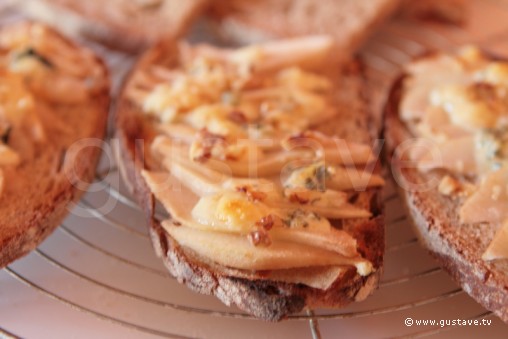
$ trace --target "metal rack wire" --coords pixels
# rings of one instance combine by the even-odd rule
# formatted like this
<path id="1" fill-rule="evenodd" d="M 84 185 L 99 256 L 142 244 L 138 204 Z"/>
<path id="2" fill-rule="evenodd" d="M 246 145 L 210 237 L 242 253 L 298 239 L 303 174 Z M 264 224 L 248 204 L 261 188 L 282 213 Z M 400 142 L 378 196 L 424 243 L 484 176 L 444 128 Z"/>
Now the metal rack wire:
<path id="1" fill-rule="evenodd" d="M 115 163 L 101 166 L 91 192 L 75 206 L 79 213 L 73 213 L 47 241 L 31 254 L 0 272 L 0 313 L 0 337 L 31 336 L 38 331 L 37 325 L 29 330 L 29 324 L 19 324 L 3 310 L 17 301 L 4 302 L 2 296 L 14 295 L 21 299 L 24 293 L 42 296 L 42 302 L 53 301 L 47 309 L 57 309 L 56 317 L 65 317 L 68 312 L 84 323 L 96 325 L 104 336 L 158 337 L 183 338 L 204 337 L 234 337 L 243 330 L 243 336 L 281 336 L 323 338 L 331 337 L 335 331 L 343 331 L 363 337 L 419 337 L 431 335 L 451 335 L 459 330 L 449 327 L 405 328 L 402 321 L 407 314 L 429 318 L 435 315 L 473 319 L 491 319 L 496 323 L 496 318 L 475 303 L 447 277 L 419 246 L 404 212 L 398 207 L 401 203 L 392 184 L 387 188 L 385 199 L 388 213 L 386 230 L 387 234 L 386 273 L 376 294 L 364 302 L 339 310 L 310 310 L 292 317 L 284 324 L 275 325 L 256 322 L 251 316 L 233 308 L 225 307 L 213 298 L 194 294 L 178 284 L 167 272 L 153 253 L 140 209 L 121 182 Z M 378 89 L 385 88 L 402 64 L 427 49 L 448 49 L 467 41 L 481 43 L 484 47 L 504 36 L 508 37 L 508 25 L 489 36 L 471 40 L 468 29 L 415 24 L 398 20 L 387 24 L 367 45 L 361 53 L 371 73 L 371 79 Z M 129 57 L 99 48 L 117 75 L 116 84 L 133 62 Z M 478 1 L 474 4 L 488 3 L 491 9 L 505 12 L 508 19 L 508 6 L 501 0 Z M 88 337 L 92 334 L 71 326 L 66 334 Z M 101 202 L 109 199 L 115 200 L 115 206 L 106 212 L 100 208 Z M 375 333 L 367 331 L 357 320 L 379 327 Z M 33 319 L 40 328 L 49 323 L 55 316 L 47 316 L 39 322 Z M 380 89 L 374 97 L 374 105 L 381 105 L 383 94 Z M 507 329 L 497 321 L 498 332 L 487 332 L 494 336 Z M 191 325 L 199 321 L 207 330 L 198 329 Z M 52 326 L 61 326 L 57 319 Z"/>

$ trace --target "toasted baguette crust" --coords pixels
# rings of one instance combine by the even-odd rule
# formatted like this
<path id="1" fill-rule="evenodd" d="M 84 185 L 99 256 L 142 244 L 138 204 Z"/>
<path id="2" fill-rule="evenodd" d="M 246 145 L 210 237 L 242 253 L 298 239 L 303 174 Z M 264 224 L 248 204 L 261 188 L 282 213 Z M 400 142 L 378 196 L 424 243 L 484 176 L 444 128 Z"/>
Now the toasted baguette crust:
<path id="1" fill-rule="evenodd" d="M 486 224 L 474 224 L 462 225 L 458 219 L 459 202 L 445 197 L 435 187 L 427 191 L 419 192 L 400 189 L 400 194 L 404 201 L 421 242 L 437 260 L 442 267 L 461 285 L 464 290 L 486 308 L 492 311 L 504 321 L 508 323 L 508 260 L 501 260 L 492 262 L 482 261 L 481 256 L 494 236 L 496 229 L 494 225 Z M 393 159 L 393 153 L 397 146 L 408 139 L 413 138 L 407 127 L 399 118 L 398 108 L 402 93 L 404 74 L 393 84 L 385 109 L 385 135 L 387 142 L 389 159 Z M 432 174 L 423 174 L 415 169 L 405 169 L 402 173 L 406 180 L 413 183 L 422 183 L 432 178 Z"/>
<path id="2" fill-rule="evenodd" d="M 225 269 L 213 264 L 206 264 L 190 251 L 179 246 L 162 228 L 159 221 L 154 216 L 154 198 L 140 173 L 146 166 L 143 161 L 143 145 L 134 141 L 140 139 L 145 140 L 144 146 L 148 147 L 151 136 L 145 127 L 139 110 L 122 94 L 116 114 L 116 134 L 123 175 L 131 185 L 132 190 L 145 213 L 150 227 L 151 238 L 157 254 L 161 256 L 170 273 L 190 288 L 201 293 L 214 295 L 228 305 L 235 304 L 241 309 L 259 318 L 271 321 L 278 321 L 300 311 L 306 307 L 341 307 L 353 301 L 364 300 L 377 286 L 382 270 L 384 247 L 384 221 L 382 207 L 378 200 L 379 194 L 373 196 L 371 209 L 376 217 L 360 225 L 355 225 L 355 232 L 362 254 L 371 261 L 376 269 L 374 273 L 366 277 L 360 277 L 352 267 L 326 291 L 316 289 L 299 284 L 283 283 L 266 280 L 258 273 L 248 276 L 231 269 Z M 368 112 L 364 96 L 360 95 L 359 109 L 350 113 L 352 118 L 347 126 L 336 127 L 343 130 L 344 137 L 349 133 L 353 134 L 352 126 L 357 129 L 363 128 L 362 132 L 356 136 L 364 140 L 372 140 L 374 134 L 368 132 L 376 130 L 365 123 L 368 119 L 363 119 Z M 167 47 L 158 46 L 147 53 L 134 69 L 133 73 L 155 62 L 166 63 Z M 357 76 L 361 75 L 361 71 L 357 67 L 353 71 Z M 359 114 L 362 116 L 361 123 L 354 120 Z M 362 81 L 360 92 L 366 89 Z"/>
<path id="3" fill-rule="evenodd" d="M 326 1 L 300 0 L 296 1 L 286 0 L 263 0 L 254 2 L 246 0 L 218 0 L 211 2 L 207 14 L 218 33 L 226 40 L 235 42 L 246 43 L 304 35 L 321 34 L 330 34 L 334 36 L 336 43 L 337 57 L 345 60 L 352 56 L 374 30 L 398 8 L 400 0 L 374 0 L 367 3 L 354 0 Z"/>
<path id="4" fill-rule="evenodd" d="M 66 123 L 73 131 L 72 135 L 65 137 L 51 138 L 55 145 L 51 150 L 60 149 L 60 152 L 46 152 L 45 149 L 39 150 L 42 154 L 36 159 L 17 170 L 15 181 L 19 191 L 7 193 L 0 206 L 0 268 L 23 256 L 35 248 L 58 226 L 69 211 L 71 203 L 77 201 L 86 189 L 87 184 L 93 181 L 95 170 L 100 154 L 100 147 L 85 147 L 78 152 L 70 146 L 79 140 L 87 138 L 98 140 L 102 140 L 105 134 L 110 98 L 107 84 L 94 98 L 93 102 L 88 103 L 88 107 L 78 111 L 69 111 L 69 107 L 61 107 L 60 110 L 68 112 Z M 100 59 L 96 58 L 96 62 L 103 70 L 107 83 L 109 83 L 106 66 Z M 60 170 L 53 175 L 47 173 L 53 173 L 55 165 L 54 158 L 61 158 Z M 80 48 L 72 42 L 65 40 L 75 48 Z"/>
<path id="5" fill-rule="evenodd" d="M 183 35 L 194 19 L 199 15 L 209 0 L 166 0 L 157 8 L 139 9 L 131 13 L 127 11 L 129 3 L 135 3 L 130 0 L 110 1 L 89 0 L 85 1 L 63 0 L 25 0 L 19 2 L 18 6 L 31 16 L 57 26 L 64 31 L 76 35 L 80 35 L 92 40 L 95 40 L 110 47 L 131 52 L 139 52 L 159 40 L 177 38 Z"/>

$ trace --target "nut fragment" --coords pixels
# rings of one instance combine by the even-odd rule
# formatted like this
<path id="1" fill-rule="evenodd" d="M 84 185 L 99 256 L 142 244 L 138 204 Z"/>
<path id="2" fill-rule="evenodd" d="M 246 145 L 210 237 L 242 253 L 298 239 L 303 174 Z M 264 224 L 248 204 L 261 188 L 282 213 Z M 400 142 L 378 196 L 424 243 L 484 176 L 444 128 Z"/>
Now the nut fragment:
<path id="1" fill-rule="evenodd" d="M 204 127 L 197 135 L 196 139 L 191 146 L 190 153 L 191 159 L 197 162 L 205 162 L 214 156 L 225 154 L 226 142 L 225 137 L 220 135 L 211 133 Z"/>
<path id="2" fill-rule="evenodd" d="M 238 193 L 239 192 L 245 193 L 250 201 L 263 201 L 267 198 L 267 194 L 266 193 L 254 190 L 252 187 L 248 186 L 241 186 L 237 187 L 237 189 Z"/>
<path id="3" fill-rule="evenodd" d="M 448 175 L 446 175 L 440 181 L 438 189 L 440 193 L 446 196 L 451 196 L 456 194 L 461 191 L 462 187 L 461 183 L 457 180 Z"/>
<path id="4" fill-rule="evenodd" d="M 311 200 L 311 192 L 309 191 L 297 190 L 293 190 L 287 189 L 286 192 L 290 202 L 293 203 L 304 204 L 308 204 Z"/>
<path id="5" fill-rule="evenodd" d="M 257 230 L 259 231 L 254 231 L 250 233 L 249 232 L 248 238 L 251 244 L 255 246 L 264 246 L 266 247 L 271 245 L 271 240 L 267 232 L 263 230 Z"/>
<path id="6" fill-rule="evenodd" d="M 229 120 L 240 125 L 244 125 L 247 124 L 248 120 L 246 116 L 243 112 L 236 110 L 232 111 L 231 111 L 228 116 Z"/>
<path id="7" fill-rule="evenodd" d="M 260 219 L 256 224 L 256 226 L 257 226 L 264 229 L 264 230 L 268 231 L 273 228 L 276 224 L 282 222 L 278 217 L 271 214 Z"/>

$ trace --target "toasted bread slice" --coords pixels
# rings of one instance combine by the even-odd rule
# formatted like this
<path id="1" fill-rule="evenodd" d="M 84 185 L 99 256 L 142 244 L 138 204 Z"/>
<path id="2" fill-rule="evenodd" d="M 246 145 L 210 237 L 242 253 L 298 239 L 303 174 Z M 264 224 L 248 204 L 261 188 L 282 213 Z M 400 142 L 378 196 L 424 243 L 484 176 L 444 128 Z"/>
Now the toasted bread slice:
<path id="1" fill-rule="evenodd" d="M 415 138 L 420 137 L 416 123 L 402 119 L 402 103 L 405 97 L 405 88 L 409 86 L 412 75 L 406 71 L 392 86 L 385 110 L 385 136 L 396 179 L 402 185 L 400 192 L 405 202 L 414 225 L 421 242 L 437 260 L 446 271 L 461 285 L 464 290 L 486 308 L 492 311 L 504 321 L 508 323 L 508 260 L 502 258 L 502 251 L 493 254 L 493 244 L 499 249 L 501 242 L 506 249 L 506 241 L 500 221 L 469 222 L 468 211 L 481 215 L 489 212 L 489 207 L 484 204 L 478 205 L 481 211 L 464 208 L 469 201 L 478 191 L 482 184 L 481 176 L 477 172 L 466 173 L 468 166 L 467 162 L 462 162 L 463 166 L 458 166 L 462 174 L 452 169 L 461 153 L 476 150 L 475 146 L 465 148 L 458 144 L 451 148 L 432 139 L 423 139 L 435 152 L 436 157 L 442 157 L 443 163 L 439 166 L 433 166 L 430 161 L 426 163 L 432 169 L 416 168 L 415 162 L 407 163 L 408 159 L 404 158 L 415 144 Z M 407 69 L 417 70 L 416 63 L 441 59 L 442 67 L 436 72 L 429 67 L 420 66 L 420 71 L 424 71 L 430 79 L 434 76 L 434 86 L 429 89 L 451 88 L 446 85 L 468 82 L 459 76 L 462 69 L 472 67 L 469 58 L 475 59 L 481 54 L 474 49 L 462 51 L 462 61 L 457 62 L 452 57 L 437 53 L 431 53 L 416 60 Z M 434 125 L 436 129 L 455 136 L 465 131 L 452 124 L 444 119 Z M 484 74 L 501 74 L 494 72 L 482 73 L 478 70 L 476 81 L 491 81 L 481 80 Z M 468 107 L 462 107 L 461 113 L 468 112 Z M 477 130 L 473 129 L 466 129 L 466 134 Z M 457 72 L 458 76 L 449 76 L 451 72 Z M 437 101 L 438 91 L 432 94 Z M 400 159 L 406 162 L 401 169 Z M 410 107 L 408 98 L 404 107 Z M 454 108 L 451 104 L 448 108 L 453 112 Z M 427 102 L 428 98 L 419 97 Z M 494 70 L 500 64 L 494 64 Z M 489 260 L 497 256 L 497 260 Z M 479 203 L 478 198 L 473 204 Z M 482 104 L 481 98 L 478 103 Z"/>
<path id="2" fill-rule="evenodd" d="M 259 1 L 237 0 L 221 0 L 210 3 L 209 16 L 217 25 L 218 31 L 225 39 L 243 43 L 250 43 L 273 39 L 315 34 L 329 34 L 334 37 L 337 47 L 336 57 L 345 60 L 353 55 L 370 34 L 398 8 L 400 0 L 379 0 L 367 1 L 345 0 L 336 1 L 288 0 L 263 0 Z"/>
<path id="3" fill-rule="evenodd" d="M 172 0 L 111 0 L 107 1 L 93 0 L 85 1 L 63 0 L 29 0 L 19 2 L 18 6 L 30 15 L 35 18 L 57 26 L 70 34 L 78 34 L 103 43 L 108 46 L 132 52 L 136 52 L 163 38 L 171 39 L 179 37 L 184 34 L 192 21 L 203 9 L 208 0 L 188 0 L 184 1 Z"/>
<path id="4" fill-rule="evenodd" d="M 1 92 L 0 133 L 2 137 L 0 143 L 0 268 L 31 251 L 54 230 L 69 211 L 70 203 L 77 200 L 94 177 L 95 167 L 100 154 L 101 141 L 104 136 L 109 106 L 109 79 L 105 66 L 90 50 L 76 45 L 53 30 L 39 23 L 20 23 L 0 29 L 0 82 Z"/>
<path id="5" fill-rule="evenodd" d="M 462 25 L 466 24 L 468 14 L 467 1 L 463 0 L 422 0 L 418 1 L 404 0 L 402 4 L 400 12 L 401 15 L 408 18 L 445 24 Z"/>
<path id="6" fill-rule="evenodd" d="M 351 302 L 365 299 L 377 286 L 383 268 L 384 236 L 384 221 L 382 207 L 379 202 L 379 187 L 371 187 L 364 191 L 347 193 L 349 201 L 354 210 L 362 208 L 368 212 L 362 217 L 342 220 L 334 223 L 347 238 L 352 236 L 356 241 L 352 251 L 358 251 L 363 259 L 371 263 L 369 272 L 360 274 L 354 266 L 303 267 L 290 269 L 271 269 L 255 270 L 237 268 L 243 265 L 249 266 L 242 257 L 224 259 L 233 266 L 220 263 L 203 254 L 203 247 L 212 248 L 208 253 L 213 255 L 213 243 L 192 249 L 192 237 L 181 237 L 177 229 L 194 229 L 194 233 L 200 235 L 199 226 L 197 230 L 182 220 L 178 210 L 165 221 L 155 217 L 155 207 L 157 202 L 186 201 L 194 193 L 189 190 L 199 190 L 198 178 L 181 181 L 183 189 L 178 192 L 154 190 L 153 180 L 163 177 L 167 170 L 161 162 L 171 163 L 171 159 L 149 151 L 161 134 L 159 119 L 147 114 L 144 106 L 131 95 L 139 89 L 150 90 L 148 79 L 160 76 L 171 76 L 171 71 L 182 62 L 181 51 L 189 49 L 173 43 L 169 45 L 159 45 L 147 52 L 133 70 L 124 87 L 116 114 L 116 130 L 123 175 L 146 214 L 154 247 L 173 276 L 196 292 L 214 295 L 227 305 L 235 305 L 258 318 L 273 321 L 283 319 L 306 308 L 325 307 L 341 307 Z M 354 142 L 370 144 L 376 137 L 376 130 L 371 121 L 367 90 L 361 65 L 358 61 L 344 67 L 328 64 L 332 74 L 340 74 L 337 92 L 334 92 L 336 116 L 313 127 L 325 135 L 333 135 Z M 277 258 L 263 261 L 261 257 L 255 265 L 271 267 L 282 264 Z M 199 169 L 208 166 L 206 160 L 203 165 L 196 166 L 189 162 L 188 166 Z M 223 243 L 233 252 L 239 250 L 229 243 Z M 277 239 L 273 238 L 274 243 L 267 247 L 268 256 Z M 275 56 L 267 61 L 273 65 L 278 60 Z M 239 209 L 242 214 L 249 215 L 249 210 Z M 146 175 L 154 171 L 163 171 L 156 175 Z M 198 139 L 200 133 L 191 136 L 192 140 Z M 179 236 L 178 242 L 170 233 Z M 212 47 L 201 47 L 207 52 Z M 212 56 L 218 51 L 212 48 Z M 168 85 L 173 81 L 166 78 Z M 302 251 L 309 247 L 301 246 Z M 240 260 L 240 266 L 234 266 Z M 233 240 L 237 245 L 240 240 Z M 299 265 L 292 260 L 292 265 Z"/>

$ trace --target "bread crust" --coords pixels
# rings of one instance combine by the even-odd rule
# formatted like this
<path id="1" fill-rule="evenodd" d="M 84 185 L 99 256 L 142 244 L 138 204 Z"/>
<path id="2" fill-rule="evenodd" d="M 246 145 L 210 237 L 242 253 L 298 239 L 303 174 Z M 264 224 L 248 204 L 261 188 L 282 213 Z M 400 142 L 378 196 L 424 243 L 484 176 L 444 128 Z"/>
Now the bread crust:
<path id="1" fill-rule="evenodd" d="M 486 308 L 493 312 L 504 321 L 508 323 L 508 260 L 489 262 L 481 259 L 482 254 L 486 249 L 495 234 L 496 226 L 487 224 L 476 224 L 462 225 L 459 220 L 458 213 L 460 202 L 448 198 L 439 193 L 436 187 L 423 192 L 405 190 L 399 187 L 400 194 L 404 201 L 419 239 L 421 243 L 439 263 L 467 293 Z M 414 137 L 399 117 L 398 109 L 402 94 L 403 79 L 408 75 L 402 74 L 394 83 L 389 93 L 384 113 L 385 129 L 384 133 L 387 143 L 387 158 L 393 166 L 394 150 L 404 141 Z M 420 183 L 432 178 L 430 174 L 423 174 L 415 169 L 405 169 L 401 172 L 408 182 Z"/>
<path id="2" fill-rule="evenodd" d="M 87 138 L 98 140 L 102 140 L 105 134 L 110 100 L 109 91 L 109 79 L 106 66 L 99 58 L 95 57 L 96 62 L 100 65 L 104 73 L 106 85 L 94 98 L 87 110 L 91 114 L 85 118 L 80 118 L 73 126 L 73 140 L 58 140 L 62 143 L 56 146 L 62 149 L 60 154 L 52 154 L 56 157 L 63 157 L 62 162 L 69 162 L 53 177 L 48 179 L 44 174 L 51 171 L 55 164 L 43 160 L 27 164 L 25 171 L 33 173 L 29 181 L 21 184 L 25 191 L 6 196 L 9 200 L 9 205 L 4 202 L 0 208 L 0 268 L 25 255 L 38 246 L 62 221 L 68 213 L 72 202 L 77 202 L 86 189 L 86 185 L 93 181 L 96 167 L 101 153 L 100 147 L 85 147 L 77 153 L 71 152 L 69 146 L 80 139 Z M 70 41 L 64 38 L 66 42 L 77 48 L 80 48 Z M 28 22 L 23 25 L 34 25 Z M 58 36 L 63 37 L 55 31 Z"/>
<path id="3" fill-rule="evenodd" d="M 351 302 L 365 299 L 377 286 L 382 272 L 384 247 L 384 219 L 382 205 L 379 200 L 380 194 L 373 195 L 372 210 L 375 217 L 365 223 L 356 225 L 356 231 L 354 236 L 358 238 L 359 248 L 365 249 L 363 255 L 373 263 L 376 271 L 367 277 L 360 277 L 352 267 L 327 290 L 320 290 L 300 284 L 284 283 L 263 279 L 261 274 L 246 275 L 231 269 L 225 269 L 212 264 L 205 264 L 202 260 L 196 259 L 193 253 L 181 247 L 164 230 L 154 215 L 155 203 L 153 196 L 141 175 L 141 170 L 147 167 L 143 160 L 143 145 L 134 140 L 145 140 L 144 145 L 149 145 L 150 136 L 146 133 L 139 110 L 125 96 L 121 94 L 115 117 L 117 147 L 123 175 L 130 184 L 133 193 L 143 210 L 149 225 L 151 238 L 156 252 L 162 259 L 171 274 L 177 278 L 179 282 L 200 293 L 214 295 L 227 305 L 235 305 L 258 318 L 270 321 L 278 321 L 300 311 L 305 308 L 322 307 L 341 307 Z M 145 54 L 132 71 L 131 75 L 149 64 L 161 59 L 171 47 L 159 45 Z M 362 96 L 362 100 L 368 97 Z"/>
<path id="4" fill-rule="evenodd" d="M 166 0 L 157 8 L 141 8 L 135 11 L 128 11 L 129 3 L 135 3 L 130 0 L 124 0 L 124 5 L 119 2 L 106 4 L 102 1 L 96 0 L 79 1 L 69 0 L 24 0 L 19 2 L 18 6 L 31 16 L 44 21 L 52 25 L 57 25 L 61 30 L 97 41 L 109 47 L 135 53 L 143 50 L 154 43 L 162 39 L 174 39 L 183 35 L 197 16 L 202 12 L 209 0 L 187 0 L 183 1 Z"/>
<path id="5" fill-rule="evenodd" d="M 255 2 L 244 0 L 216 0 L 211 3 L 207 12 L 210 22 L 216 31 L 224 40 L 240 43 L 250 43 L 273 39 L 316 34 L 330 34 L 334 36 L 336 43 L 337 56 L 345 60 L 354 56 L 354 54 L 367 38 L 383 22 L 398 9 L 401 0 L 375 0 L 369 2 L 368 7 L 364 8 L 358 1 L 333 1 L 329 3 L 301 0 L 296 1 L 276 0 L 263 0 Z"/>

